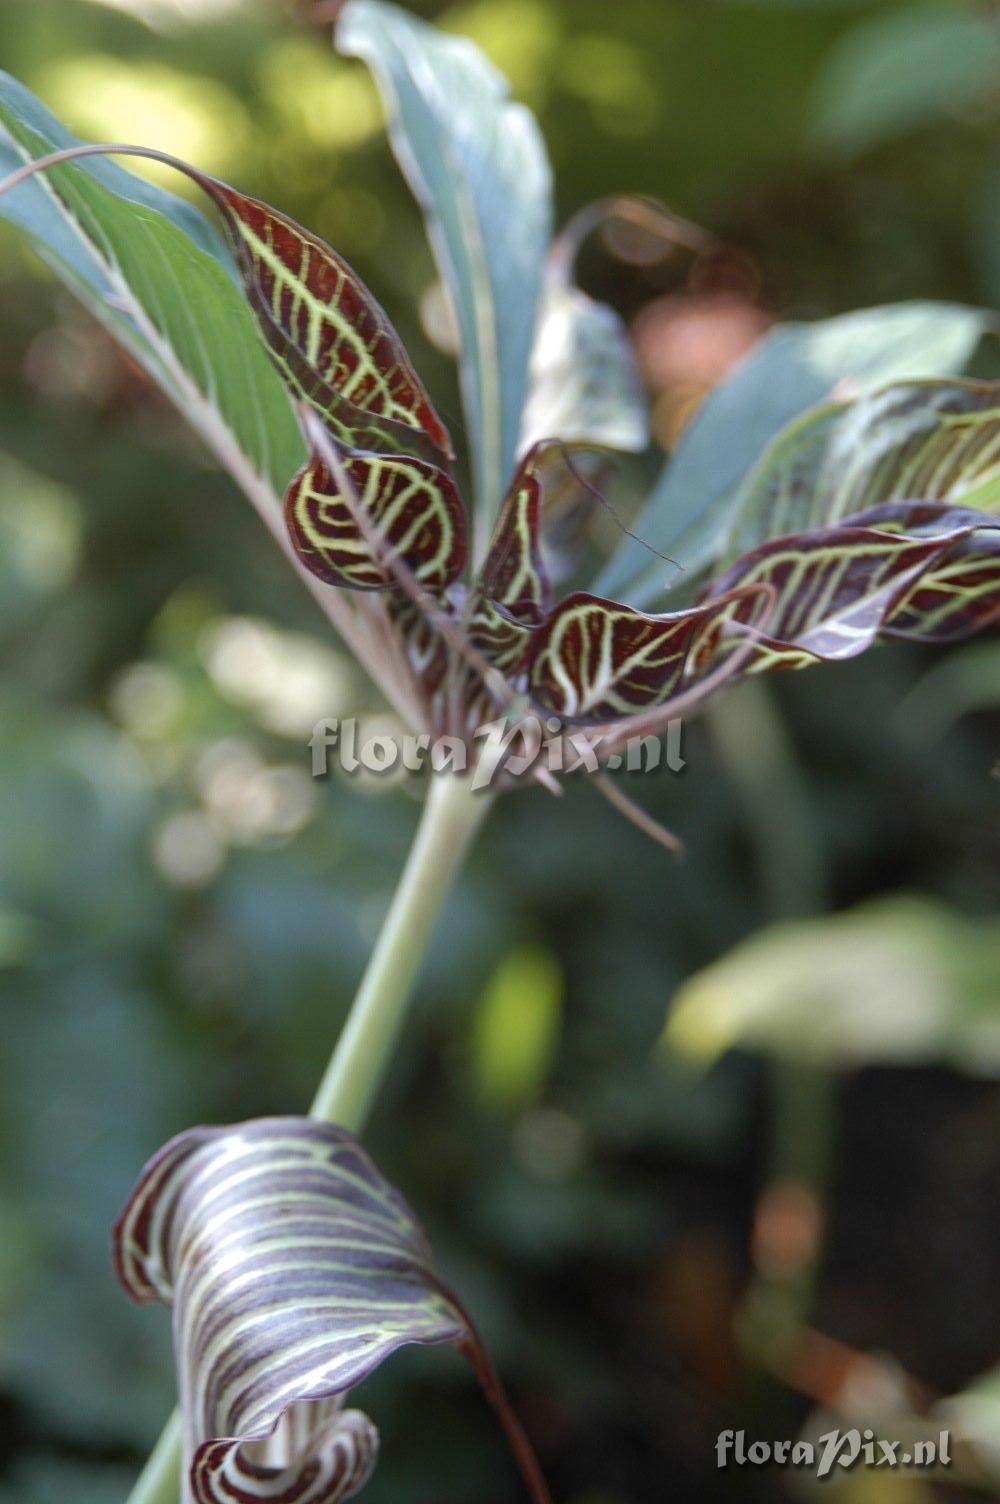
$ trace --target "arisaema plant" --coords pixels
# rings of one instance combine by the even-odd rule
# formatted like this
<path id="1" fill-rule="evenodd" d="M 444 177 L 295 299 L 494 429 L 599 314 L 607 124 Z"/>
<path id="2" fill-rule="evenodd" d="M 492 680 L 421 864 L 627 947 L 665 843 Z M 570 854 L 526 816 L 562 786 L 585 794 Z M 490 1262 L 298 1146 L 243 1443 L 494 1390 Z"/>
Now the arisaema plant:
<path id="1" fill-rule="evenodd" d="M 471 494 L 461 494 L 452 437 L 380 303 L 335 250 L 287 216 L 152 145 L 81 145 L 15 80 L 0 78 L 0 208 L 186 417 L 256 509 L 336 629 L 413 730 L 461 744 L 476 764 L 483 725 L 505 718 L 515 739 L 539 718 L 573 749 L 565 760 L 641 821 L 604 769 L 631 735 L 654 733 L 748 675 L 851 658 L 888 637 L 947 643 L 990 627 L 1000 606 L 1000 388 L 960 375 L 991 322 L 981 312 L 942 304 L 901 304 L 774 331 L 702 407 L 620 547 L 588 582 L 566 548 L 566 512 L 598 504 L 585 472 L 590 457 L 647 445 L 645 412 L 621 320 L 575 287 L 572 268 L 586 216 L 553 240 L 550 172 L 536 124 L 477 50 L 378 0 L 348 0 L 336 29 L 340 49 L 369 63 L 386 101 L 393 147 L 421 205 L 458 330 Z M 357 1144 L 438 910 L 494 795 L 531 782 L 559 792 L 551 767 L 531 764 L 519 780 L 501 763 L 485 791 L 453 773 L 430 779 L 420 828 L 345 1028 L 311 1114 L 184 1133 L 150 1162 L 115 1231 L 118 1272 L 132 1297 L 172 1304 L 181 1409 L 136 1486 L 131 1504 L 263 1499 L 330 1504 L 360 1490 L 375 1464 L 376 1432 L 364 1414 L 343 1407 L 345 1393 L 402 1344 L 451 1342 L 467 1354 L 501 1416 L 533 1498 L 548 1497 L 540 1473 L 462 1305 L 440 1281 L 414 1216 Z M 133 154 L 168 162 L 204 190 L 212 218 L 125 171 L 112 157 Z"/>

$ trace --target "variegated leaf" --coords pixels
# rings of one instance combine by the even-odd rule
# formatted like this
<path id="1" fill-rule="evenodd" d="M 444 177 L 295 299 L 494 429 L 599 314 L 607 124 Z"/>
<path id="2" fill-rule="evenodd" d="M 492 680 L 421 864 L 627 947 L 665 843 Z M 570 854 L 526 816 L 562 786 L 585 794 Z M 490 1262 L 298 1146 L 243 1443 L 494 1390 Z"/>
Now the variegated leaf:
<path id="1" fill-rule="evenodd" d="M 480 576 L 480 589 L 488 599 L 517 621 L 529 627 L 537 626 L 548 612 L 551 602 L 551 590 L 543 554 L 541 537 L 544 494 L 541 466 L 543 444 L 533 447 L 522 461 L 505 498 Z"/>
<path id="2" fill-rule="evenodd" d="M 514 674 L 524 657 L 533 630 L 541 624 L 551 608 L 552 591 L 543 554 L 541 533 L 544 493 L 541 465 L 545 444 L 535 445 L 524 457 L 505 498 L 469 610 L 469 633 L 472 644 L 495 667 Z"/>
<path id="3" fill-rule="evenodd" d="M 711 640 L 712 630 L 734 615 L 746 619 L 755 615 L 756 605 L 752 591 L 728 597 L 685 611 L 654 616 L 580 591 L 563 600 L 532 640 L 529 662 L 529 687 L 540 704 L 570 721 L 617 719 L 662 706 L 682 687 L 695 647 L 700 669 L 705 644 Z"/>
<path id="4" fill-rule="evenodd" d="M 398 583 L 392 571 L 392 558 L 400 560 L 423 588 L 439 594 L 458 577 L 465 565 L 467 546 L 466 518 L 462 502 L 451 479 L 438 467 L 414 457 L 356 454 L 344 456 L 343 471 L 354 492 L 346 499 L 331 468 L 316 455 L 294 478 L 285 497 L 285 518 L 295 550 L 306 568 L 328 584 L 359 590 L 387 589 Z"/>
<path id="5" fill-rule="evenodd" d="M 897 500 L 951 501 L 990 510 L 1000 510 L 1000 384 L 956 380 L 907 382 L 892 385 L 849 403 L 816 409 L 779 434 L 742 486 L 727 556 L 734 557 L 770 538 L 837 523 L 863 509 Z"/>
<path id="6" fill-rule="evenodd" d="M 711 589 L 708 599 L 724 596 L 738 588 L 767 585 L 775 593 L 767 614 L 766 631 L 749 671 L 781 667 L 805 667 L 810 661 L 847 659 L 867 650 L 914 584 L 957 543 L 968 537 L 967 529 L 925 539 L 912 539 L 865 527 L 845 526 L 775 539 L 741 557 Z"/>
<path id="7" fill-rule="evenodd" d="M 962 640 L 1000 621 L 1000 517 L 991 517 L 972 509 L 925 503 L 891 503 L 851 518 L 850 523 L 914 537 L 931 537 L 958 532 L 963 535 L 915 583 L 886 619 L 881 632 L 886 636 L 943 643 Z"/>
<path id="8" fill-rule="evenodd" d="M 334 1504 L 357 1493 L 374 1466 L 378 1437 L 365 1415 L 340 1408 L 343 1395 L 404 1344 L 453 1344 L 468 1356 L 493 1403 L 503 1401 L 469 1318 L 435 1273 L 428 1244 L 410 1208 L 346 1130 L 302 1118 L 273 1118 L 229 1127 L 193 1129 L 172 1141 L 147 1165 L 114 1230 L 117 1270 L 127 1292 L 138 1302 L 159 1300 L 172 1306 L 185 1444 L 185 1504 L 254 1504 Z"/>
<path id="9" fill-rule="evenodd" d="M 390 141 L 425 216 L 432 248 L 461 330 L 460 370 L 476 499 L 476 537 L 487 535 L 515 464 L 545 256 L 551 237 L 551 171 L 536 120 L 524 106 L 511 100 L 508 82 L 467 38 L 446 34 L 403 7 L 380 0 L 348 0 L 337 23 L 336 42 L 342 52 L 366 60 L 386 103 Z"/>
<path id="10" fill-rule="evenodd" d="M 291 391 L 324 417 L 336 439 L 351 449 L 418 450 L 430 456 L 452 458 L 451 440 L 385 311 L 351 267 L 317 236 L 269 206 L 203 174 L 192 174 L 222 212 L 247 297 L 272 356 Z"/>
<path id="11" fill-rule="evenodd" d="M 839 386 L 866 394 L 895 381 L 956 375 L 964 370 L 974 349 L 995 319 L 989 312 L 942 303 L 909 303 L 862 310 L 813 323 L 779 325 L 711 394 L 687 429 L 634 526 L 636 537 L 625 537 L 596 583 L 598 590 L 644 604 L 661 598 L 666 584 L 661 559 L 637 538 L 684 564 L 689 581 L 717 559 L 732 534 L 732 520 L 745 477 L 777 434 L 816 404 L 828 403 Z M 815 524 L 805 518 L 791 529 L 798 532 Z"/>

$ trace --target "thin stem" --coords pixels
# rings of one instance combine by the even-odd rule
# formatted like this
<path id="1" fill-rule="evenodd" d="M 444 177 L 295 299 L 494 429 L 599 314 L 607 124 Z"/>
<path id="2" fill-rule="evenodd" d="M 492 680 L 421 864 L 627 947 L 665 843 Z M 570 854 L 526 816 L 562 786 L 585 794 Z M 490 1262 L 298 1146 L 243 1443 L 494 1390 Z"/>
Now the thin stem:
<path id="1" fill-rule="evenodd" d="M 436 918 L 473 837 L 491 802 L 488 795 L 472 793 L 465 779 L 438 776 L 432 780 L 422 820 L 366 972 L 312 1106 L 311 1114 L 357 1131 L 364 1125 L 396 1038 L 416 974 L 426 950 Z"/>
<path id="2" fill-rule="evenodd" d="M 453 777 L 433 778 L 413 845 L 351 1009 L 311 1109 L 311 1115 L 359 1131 L 368 1116 L 390 1058 L 412 989 L 427 949 L 436 920 L 478 828 L 491 805 L 489 794 L 472 792 L 466 780 Z M 127 1504 L 179 1504 L 182 1459 L 182 1434 L 180 1416 L 173 1414 L 128 1498 Z"/>

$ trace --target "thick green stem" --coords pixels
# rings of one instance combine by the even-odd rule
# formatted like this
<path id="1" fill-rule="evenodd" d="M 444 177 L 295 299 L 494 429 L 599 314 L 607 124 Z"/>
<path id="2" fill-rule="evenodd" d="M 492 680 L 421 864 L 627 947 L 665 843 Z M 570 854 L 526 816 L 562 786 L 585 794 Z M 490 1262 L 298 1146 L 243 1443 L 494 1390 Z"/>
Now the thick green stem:
<path id="1" fill-rule="evenodd" d="M 441 776 L 432 781 L 413 845 L 349 1014 L 311 1109 L 311 1115 L 359 1131 L 367 1118 L 385 1072 L 436 921 L 475 834 L 492 801 L 487 793 L 472 793 L 466 780 Z M 128 1498 L 128 1504 L 179 1504 L 182 1443 L 180 1416 L 174 1413 Z"/>

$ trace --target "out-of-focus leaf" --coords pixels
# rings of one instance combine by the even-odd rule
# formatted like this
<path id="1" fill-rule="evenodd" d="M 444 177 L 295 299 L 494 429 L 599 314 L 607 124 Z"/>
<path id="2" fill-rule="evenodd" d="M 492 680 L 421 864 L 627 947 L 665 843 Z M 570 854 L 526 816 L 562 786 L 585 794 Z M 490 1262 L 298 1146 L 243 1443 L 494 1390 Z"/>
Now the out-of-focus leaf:
<path id="1" fill-rule="evenodd" d="M 337 29 L 337 43 L 343 53 L 361 57 L 370 65 L 388 104 L 393 149 L 427 218 L 433 248 L 452 299 L 462 336 L 462 379 L 480 515 L 479 530 L 487 534 L 513 469 L 520 432 L 545 259 L 551 233 L 551 173 L 543 144 L 532 114 L 510 99 L 506 81 L 469 41 L 445 35 L 383 0 L 349 0 Z"/>
<path id="2" fill-rule="evenodd" d="M 873 506 L 896 501 L 958 502 L 987 511 L 1000 510 L 1000 384 L 965 381 L 925 381 L 896 384 L 842 406 L 821 408 L 792 425 L 774 441 L 739 491 L 727 555 L 732 558 L 771 538 L 835 523 Z"/>
<path id="3" fill-rule="evenodd" d="M 753 662 L 753 670 L 807 666 L 816 659 L 835 660 L 854 657 L 867 649 L 918 583 L 938 565 L 956 544 L 969 538 L 968 529 L 955 529 L 925 539 L 884 533 L 873 527 L 843 526 L 773 539 L 739 558 L 711 589 L 722 597 L 739 588 L 768 585 L 773 589 Z"/>
<path id="4" fill-rule="evenodd" d="M 783 325 L 769 335 L 708 399 L 684 434 L 634 529 L 650 546 L 677 559 L 692 579 L 713 558 L 728 528 L 738 486 L 772 439 L 796 418 L 844 388 L 844 397 L 870 392 L 893 381 L 940 377 L 961 372 L 993 318 L 986 312 L 946 303 L 915 302 L 868 309 L 813 323 Z M 666 564 L 635 540 L 626 537 L 602 573 L 595 588 L 640 605 L 647 604 L 673 583 Z"/>
<path id="5" fill-rule="evenodd" d="M 377 1457 L 378 1433 L 363 1412 L 342 1409 L 344 1395 L 398 1349 L 409 1344 L 452 1344 L 468 1358 L 491 1401 L 503 1409 L 503 1396 L 477 1334 L 463 1309 L 438 1278 L 424 1234 L 409 1207 L 347 1130 L 302 1118 L 269 1118 L 229 1127 L 192 1129 L 167 1144 L 147 1165 L 114 1229 L 115 1264 L 124 1288 L 138 1303 L 161 1301 L 172 1306 L 189 1494 L 196 1504 L 215 1504 L 251 1493 L 255 1498 L 335 1504 L 354 1495 L 370 1477 Z"/>
<path id="6" fill-rule="evenodd" d="M 855 154 L 911 129 L 927 125 L 947 115 L 995 80 L 1000 64 L 1000 30 L 995 17 L 980 9 L 918 4 L 872 16 L 847 33 L 830 52 L 816 82 L 811 113 L 811 131 L 814 143 L 843 155 Z"/>
<path id="7" fill-rule="evenodd" d="M 932 1415 L 951 1430 L 956 1437 L 969 1444 L 994 1481 L 995 1486 L 1000 1487 L 1000 1368 L 995 1368 L 977 1378 L 959 1393 L 949 1396 L 935 1405 Z"/>
<path id="8" fill-rule="evenodd" d="M 884 635 L 919 641 L 946 643 L 960 641 L 996 623 L 1000 614 L 1000 518 L 969 508 L 926 503 L 896 502 L 873 508 L 850 520 L 854 524 L 915 539 L 940 537 L 952 530 L 963 534 L 921 573 L 888 614 L 882 628 Z"/>
<path id="9" fill-rule="evenodd" d="M 904 734 L 916 741 L 936 740 L 946 735 L 954 724 L 966 715 L 1000 706 L 1000 642 L 990 641 L 975 644 L 961 651 L 950 653 L 924 675 L 899 707 L 898 720 Z"/>
<path id="10" fill-rule="evenodd" d="M 846 1069 L 872 1062 L 901 1063 L 941 1062 L 975 1075 L 1000 1074 L 1000 933 L 995 919 L 969 919 L 925 898 L 898 895 L 840 915 L 776 925 L 751 938 L 686 982 L 673 997 L 664 1046 L 705 1065 L 735 1046 Z"/>
<path id="11" fill-rule="evenodd" d="M 219 457 L 258 476 L 273 489 L 283 490 L 302 457 L 303 447 L 286 393 L 259 340 L 251 313 L 234 282 L 232 264 L 219 238 L 197 211 L 108 161 L 89 159 L 51 169 L 0 199 L 0 213 L 24 229 L 41 255 L 152 376 Z M 31 159 L 77 143 L 28 90 L 7 75 L 0 75 L 0 168 L 5 174 Z"/>
<path id="12" fill-rule="evenodd" d="M 478 1097 L 485 1105 L 510 1111 L 524 1108 L 538 1096 L 547 1081 L 559 1039 L 563 988 L 560 967 L 549 951 L 536 947 L 520 949 L 508 955 L 494 972 L 479 1003 L 474 1023 L 473 1066 Z"/>
<path id="13" fill-rule="evenodd" d="M 553 244 L 546 270 L 537 334 L 531 360 L 529 389 L 523 417 L 521 446 L 525 451 L 544 437 L 595 444 L 625 451 L 642 451 L 649 441 L 648 405 L 624 322 L 612 308 L 589 297 L 574 282 L 574 263 L 581 237 L 572 223 Z"/>

